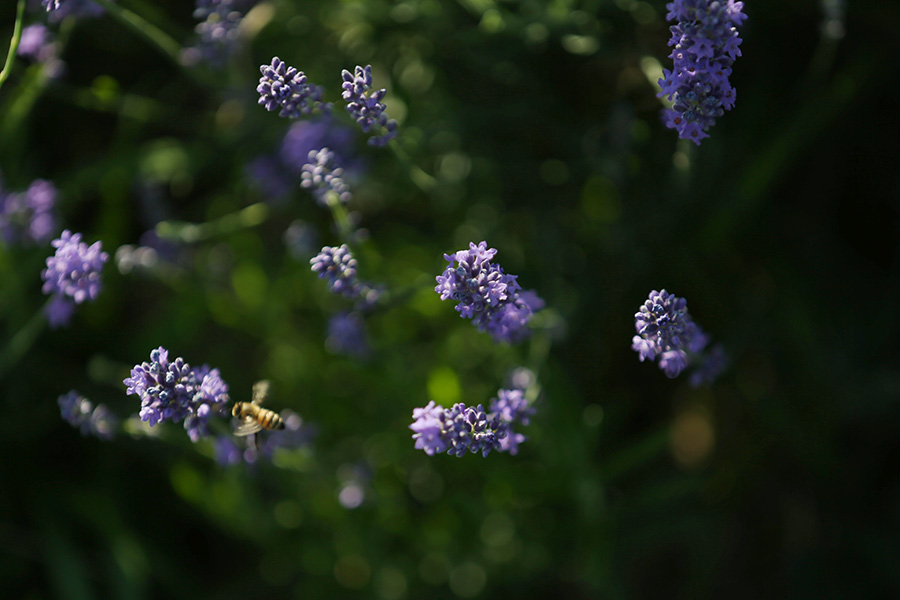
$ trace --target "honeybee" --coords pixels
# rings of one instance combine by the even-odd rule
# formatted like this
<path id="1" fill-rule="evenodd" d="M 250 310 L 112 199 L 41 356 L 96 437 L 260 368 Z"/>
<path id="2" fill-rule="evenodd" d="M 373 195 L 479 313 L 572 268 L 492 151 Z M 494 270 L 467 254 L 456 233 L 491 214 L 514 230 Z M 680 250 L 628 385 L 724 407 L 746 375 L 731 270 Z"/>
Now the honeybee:
<path id="1" fill-rule="evenodd" d="M 233 407 L 232 415 L 242 421 L 235 429 L 234 434 L 238 436 L 248 436 L 256 433 L 263 429 L 278 430 L 286 428 L 284 422 L 277 412 L 259 406 L 268 398 L 270 387 L 270 381 L 262 380 L 253 385 L 252 402 L 236 402 Z"/>

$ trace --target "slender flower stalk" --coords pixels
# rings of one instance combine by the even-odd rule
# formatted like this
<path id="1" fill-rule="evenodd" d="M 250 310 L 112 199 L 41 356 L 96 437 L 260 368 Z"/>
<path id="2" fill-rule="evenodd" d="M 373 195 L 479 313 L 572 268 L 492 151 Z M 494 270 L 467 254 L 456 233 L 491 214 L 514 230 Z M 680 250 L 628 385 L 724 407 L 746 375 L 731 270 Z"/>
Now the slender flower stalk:
<path id="1" fill-rule="evenodd" d="M 4 83 L 8 79 L 17 51 L 21 39 L 26 0 L 18 0 L 15 23 L 6 59 L 2 70 L 0 70 L 0 88 Z"/>
<path id="2" fill-rule="evenodd" d="M 109 0 L 92 0 L 102 7 L 114 18 L 138 35 L 149 42 L 176 64 L 181 65 L 181 45 L 170 36 L 154 25 L 139 15 Z"/>

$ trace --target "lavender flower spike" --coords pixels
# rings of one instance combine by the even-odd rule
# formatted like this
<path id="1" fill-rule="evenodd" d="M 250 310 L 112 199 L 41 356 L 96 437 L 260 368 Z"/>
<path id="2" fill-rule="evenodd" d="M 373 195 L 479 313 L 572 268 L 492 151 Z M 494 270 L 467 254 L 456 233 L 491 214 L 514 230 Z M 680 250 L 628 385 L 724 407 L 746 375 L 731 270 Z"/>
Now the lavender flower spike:
<path id="1" fill-rule="evenodd" d="M 217 369 L 212 369 L 205 365 L 195 370 L 180 357 L 170 362 L 168 351 L 162 346 L 150 352 L 150 361 L 135 366 L 131 371 L 131 376 L 123 381 L 126 386 L 126 395 L 138 395 L 141 400 L 140 418 L 153 426 L 160 422 L 169 421 L 177 422 L 182 420 L 190 438 L 195 441 L 208 435 L 207 423 L 211 416 L 226 417 L 229 402 L 228 386 L 221 378 Z"/>
<path id="2" fill-rule="evenodd" d="M 525 441 L 525 436 L 514 431 L 511 426 L 518 424 L 527 425 L 535 410 L 525 398 L 522 390 L 515 389 L 509 390 L 501 389 L 491 403 L 490 412 L 486 412 L 481 404 L 473 408 L 460 403 L 447 410 L 431 401 L 424 408 L 418 408 L 413 411 L 414 422 L 409 426 L 414 432 L 415 448 L 424 450 L 428 455 L 446 453 L 460 457 L 468 452 L 481 454 L 485 457 L 493 450 L 516 454 L 520 443 Z"/>
<path id="3" fill-rule="evenodd" d="M 372 80 L 371 64 L 365 67 L 357 66 L 352 74 L 346 69 L 342 71 L 343 89 L 342 97 L 347 103 L 347 110 L 360 126 L 363 132 L 377 134 L 369 138 L 368 144 L 375 146 L 384 146 L 397 134 L 397 123 L 385 114 L 386 106 L 382 101 L 386 93 L 385 88 L 371 92 Z"/>
<path id="4" fill-rule="evenodd" d="M 676 0 L 667 5 L 667 20 L 676 24 L 669 28 L 673 34 L 668 44 L 675 47 L 669 57 L 675 61 L 673 71 L 664 70 L 659 83 L 661 90 L 658 95 L 674 102 L 673 108 L 663 110 L 663 118 L 667 127 L 677 129 L 680 138 L 690 140 L 699 145 L 701 140 L 708 137 L 707 131 L 724 112 L 734 107 L 735 91 L 728 80 L 735 58 L 741 55 L 739 47 L 741 42 L 737 29 L 747 17 L 742 12 L 743 2 L 732 0 Z"/>
<path id="5" fill-rule="evenodd" d="M 81 431 L 82 435 L 90 435 L 107 440 L 112 438 L 118 426 L 118 420 L 102 403 L 94 407 L 91 402 L 73 390 L 66 394 L 59 396 L 58 401 L 62 418 Z"/>
<path id="6" fill-rule="evenodd" d="M 638 312 L 634 315 L 636 333 L 632 341 L 632 349 L 638 352 L 641 361 L 659 359 L 659 367 L 672 379 L 680 374 L 689 364 L 689 356 L 701 352 L 708 343 L 708 337 L 694 322 L 687 309 L 686 300 L 669 293 L 664 289 L 660 291 L 653 290 Z"/>
<path id="7" fill-rule="evenodd" d="M 68 322 L 68 315 L 60 321 L 58 316 L 66 312 L 66 308 L 60 304 L 80 304 L 87 300 L 95 300 L 99 293 L 101 284 L 100 275 L 103 266 L 110 256 L 101 250 L 101 242 L 96 242 L 89 247 L 81 241 L 81 233 L 72 234 L 69 230 L 65 230 L 58 239 L 50 242 L 56 249 L 55 255 L 46 259 L 47 268 L 42 271 L 42 277 L 44 281 L 43 292 L 55 296 L 49 306 L 48 317 L 52 325 Z"/>
<path id="8" fill-rule="evenodd" d="M 39 179 L 32 182 L 27 191 L 20 193 L 5 193 L 0 188 L 0 236 L 6 244 L 21 243 L 43 243 L 51 238 L 57 226 L 57 220 L 54 208 L 56 203 L 57 190 L 53 184 L 47 181 Z"/>
<path id="9" fill-rule="evenodd" d="M 356 269 L 357 263 L 346 244 L 339 247 L 323 247 L 320 253 L 310 260 L 312 271 L 318 273 L 320 278 L 328 280 L 332 292 L 350 297 L 356 296 L 359 292 L 361 286 L 356 277 Z"/>
<path id="10" fill-rule="evenodd" d="M 301 186 L 311 191 L 320 205 L 327 206 L 332 200 L 344 204 L 348 203 L 352 196 L 347 185 L 342 178 L 343 170 L 338 164 L 337 155 L 326 147 L 321 149 L 309 151 L 307 163 L 302 166 L 301 177 Z"/>
<path id="11" fill-rule="evenodd" d="M 330 112 L 330 105 L 322 102 L 322 89 L 318 86 L 308 83 L 307 76 L 301 71 L 287 65 L 277 57 L 273 57 L 271 65 L 262 65 L 260 69 L 262 76 L 259 80 L 257 91 L 260 95 L 258 103 L 266 107 L 269 112 L 280 108 L 279 116 L 287 118 L 297 118 L 303 115 L 309 115 L 315 111 Z"/>
<path id="12" fill-rule="evenodd" d="M 199 22 L 195 29 L 198 38 L 195 46 L 183 49 L 181 58 L 184 64 L 192 65 L 202 61 L 221 68 L 236 50 L 240 36 L 240 25 L 244 16 L 236 0 L 197 0 L 193 16 Z"/>
<path id="13" fill-rule="evenodd" d="M 527 336 L 527 323 L 533 312 L 543 307 L 543 301 L 533 292 L 522 292 L 515 276 L 505 274 L 501 266 L 491 263 L 498 250 L 492 248 L 488 249 L 485 240 L 476 245 L 470 242 L 469 249 L 443 255 L 448 265 L 442 274 L 436 277 L 437 285 L 435 290 L 443 300 L 450 299 L 457 301 L 456 309 L 462 318 L 471 318 L 479 330 L 489 332 L 495 340 L 517 343 Z"/>
<path id="14" fill-rule="evenodd" d="M 414 422 L 409 427 L 414 431 L 413 438 L 416 442 L 415 447 L 423 450 L 430 455 L 443 452 L 460 457 L 468 452 L 481 454 L 485 457 L 494 449 L 500 449 L 500 440 L 505 434 L 498 415 L 486 413 L 482 405 L 473 408 L 461 403 L 456 404 L 450 409 L 445 409 L 432 401 L 424 407 L 413 411 Z"/>

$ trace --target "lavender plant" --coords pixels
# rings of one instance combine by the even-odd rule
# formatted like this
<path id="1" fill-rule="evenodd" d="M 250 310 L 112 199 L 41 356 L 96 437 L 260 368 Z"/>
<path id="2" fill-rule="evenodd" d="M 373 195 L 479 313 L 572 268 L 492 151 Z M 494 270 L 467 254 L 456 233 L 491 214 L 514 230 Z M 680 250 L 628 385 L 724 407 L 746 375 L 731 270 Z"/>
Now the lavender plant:
<path id="1" fill-rule="evenodd" d="M 43 281 L 43 292 L 52 296 L 45 310 L 50 326 L 55 327 L 67 324 L 74 310 L 74 305 L 82 303 L 87 300 L 95 300 L 99 294 L 101 286 L 101 271 L 110 256 L 101 250 L 100 240 L 89 246 L 81 241 L 82 237 L 80 233 L 73 234 L 68 230 L 64 230 L 59 238 L 50 243 L 56 250 L 54 255 L 46 259 L 46 267 L 41 274 Z"/>
<path id="2" fill-rule="evenodd" d="M 370 350 L 366 337 L 365 324 L 361 314 L 355 310 L 351 312 L 340 312 L 330 317 L 328 323 L 328 331 L 326 341 L 326 347 L 335 354 L 341 354 L 357 358 L 368 356 Z"/>
<path id="3" fill-rule="evenodd" d="M 307 162 L 303 165 L 301 173 L 301 186 L 311 191 L 319 204 L 325 206 L 335 202 L 347 204 L 352 197 L 349 187 L 341 178 L 345 170 L 339 165 L 337 155 L 326 147 L 318 150 L 309 150 Z"/>
<path id="4" fill-rule="evenodd" d="M 518 423 L 526 426 L 536 410 L 525 400 L 522 390 L 501 390 L 492 402 L 488 413 L 480 403 L 477 407 L 469 407 L 459 402 L 448 410 L 431 400 L 425 407 L 413 409 L 413 422 L 409 427 L 414 432 L 415 448 L 424 450 L 427 455 L 445 453 L 459 457 L 468 453 L 481 453 L 484 458 L 493 450 L 514 455 L 518 452 L 518 445 L 525 440 L 525 436 L 514 431 L 511 426 Z"/>
<path id="5" fill-rule="evenodd" d="M 221 68 L 236 51 L 240 40 L 240 25 L 243 19 L 247 3 L 240 0 L 197 0 L 193 16 L 199 22 L 195 29 L 197 40 L 194 46 L 186 48 L 182 51 L 182 59 L 185 64 L 192 65 L 202 62 Z"/>
<path id="6" fill-rule="evenodd" d="M 80 430 L 81 434 L 85 436 L 89 435 L 106 440 L 112 439 L 119 426 L 118 420 L 104 404 L 98 404 L 95 408 L 92 403 L 77 392 L 73 390 L 57 398 L 62 418 L 74 427 Z"/>
<path id="7" fill-rule="evenodd" d="M 0 237 L 7 245 L 22 244 L 40 244 L 49 240 L 57 229 L 57 218 L 55 210 L 57 191 L 52 183 L 40 179 L 34 181 L 24 193 L 5 193 L 0 184 Z"/>
<path id="8" fill-rule="evenodd" d="M 735 91 L 729 81 L 734 60 L 741 55 L 739 47 L 741 42 L 737 29 L 747 17 L 742 11 L 743 2 L 732 0 L 676 0 L 667 5 L 667 20 L 676 23 L 670 28 L 672 35 L 668 45 L 675 47 L 669 56 L 674 62 L 673 71 L 665 70 L 659 82 L 661 89 L 658 95 L 674 102 L 673 107 L 663 110 L 663 119 L 667 127 L 675 129 L 681 138 L 690 140 L 699 145 L 702 139 L 709 137 L 707 131 L 724 112 L 734 107 Z"/>
<path id="9" fill-rule="evenodd" d="M 169 352 L 162 346 L 150 352 L 150 362 L 144 362 L 132 368 L 130 377 L 122 381 L 126 386 L 126 395 L 137 395 L 141 400 L 140 420 L 154 426 L 158 423 L 167 421 L 178 422 L 183 420 L 185 429 L 193 442 L 209 435 L 208 423 L 211 416 L 227 417 L 229 406 L 228 385 L 221 379 L 219 370 L 205 365 L 193 370 L 181 357 L 169 362 Z"/>
<path id="10" fill-rule="evenodd" d="M 346 69 L 342 71 L 343 89 L 342 97 L 346 103 L 347 110 L 356 121 L 364 133 L 371 133 L 367 143 L 374 146 L 385 146 L 397 133 L 397 124 L 395 120 L 389 119 L 386 113 L 386 106 L 382 101 L 387 91 L 383 88 L 375 91 L 371 91 L 373 81 L 371 65 L 364 67 L 357 65 L 352 74 Z"/>
<path id="11" fill-rule="evenodd" d="M 322 101 L 323 92 L 321 88 L 308 82 L 307 76 L 301 71 L 287 65 L 277 57 L 273 57 L 271 65 L 262 65 L 260 69 L 261 75 L 257 91 L 260 95 L 259 104 L 264 106 L 270 112 L 278 110 L 280 117 L 289 118 L 294 118 L 315 113 L 326 113 L 330 111 L 331 105 Z"/>
<path id="12" fill-rule="evenodd" d="M 345 243 L 338 247 L 323 247 L 320 253 L 310 260 L 312 271 L 318 274 L 320 279 L 326 279 L 332 292 L 336 294 L 351 297 L 357 297 L 361 286 L 356 275 L 357 260 L 352 256 L 349 248 Z"/>
<path id="13" fill-rule="evenodd" d="M 461 250 L 451 254 L 443 254 L 449 265 L 436 279 L 438 285 L 434 288 L 442 300 L 451 299 L 457 302 L 455 308 L 462 318 L 470 318 L 479 330 L 488 332 L 496 342 L 519 343 L 528 336 L 527 324 L 533 313 L 543 307 L 543 302 L 534 291 L 523 292 L 515 276 L 506 274 L 500 266 L 491 262 L 498 250 L 492 248 L 488 249 L 485 240 L 476 245 L 472 241 L 468 250 Z"/>
<path id="14" fill-rule="evenodd" d="M 724 352 L 719 346 L 715 354 L 708 357 L 701 354 L 708 345 L 709 337 L 693 320 L 687 309 L 686 300 L 664 290 L 659 291 L 653 290 L 638 312 L 634 315 L 636 334 L 632 340 L 632 349 L 638 352 L 640 361 L 648 360 L 653 361 L 658 359 L 659 368 L 670 378 L 675 378 L 691 364 L 701 366 L 700 374 L 691 378 L 692 384 L 710 383 L 725 366 Z"/>

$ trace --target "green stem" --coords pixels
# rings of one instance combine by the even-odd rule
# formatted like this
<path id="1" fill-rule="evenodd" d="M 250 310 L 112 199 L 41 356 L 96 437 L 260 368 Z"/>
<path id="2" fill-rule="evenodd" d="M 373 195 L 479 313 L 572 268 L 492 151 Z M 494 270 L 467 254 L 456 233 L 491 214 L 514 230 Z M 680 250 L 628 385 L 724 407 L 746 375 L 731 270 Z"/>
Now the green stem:
<path id="1" fill-rule="evenodd" d="M 43 308 L 36 312 L 26 324 L 14 335 L 6 346 L 0 352 L 0 379 L 2 379 L 10 369 L 16 365 L 21 358 L 25 355 L 35 342 L 47 323 Z"/>
<path id="2" fill-rule="evenodd" d="M 433 176 L 427 173 L 415 164 L 413 162 L 409 156 L 395 140 L 391 140 L 388 145 L 394 153 L 397 158 L 408 168 L 410 178 L 415 185 L 425 192 L 430 192 L 435 186 L 437 182 Z"/>
<path id="3" fill-rule="evenodd" d="M 262 224 L 269 217 L 269 207 L 264 203 L 256 203 L 237 211 L 207 222 L 199 224 L 175 221 L 164 221 L 157 224 L 156 232 L 161 238 L 174 239 L 187 243 L 191 243 L 230 233 Z"/>
<path id="4" fill-rule="evenodd" d="M 182 67 L 180 57 L 181 45 L 167 34 L 137 14 L 114 3 L 110 0 L 93 0 L 106 9 L 108 13 L 127 27 L 150 42 L 155 46 L 175 63 Z"/>
<path id="5" fill-rule="evenodd" d="M 7 57 L 2 71 L 0 71 L 0 88 L 9 76 L 14 59 L 16 55 L 21 38 L 22 32 L 22 27 L 26 0 L 18 0 L 16 19 Z"/>
<path id="6" fill-rule="evenodd" d="M 353 228 L 350 222 L 349 215 L 346 209 L 340 201 L 335 192 L 328 192 L 326 197 L 328 206 L 332 214 L 334 220 L 337 227 L 339 236 L 342 241 L 346 243 L 350 241 L 353 232 Z"/>

